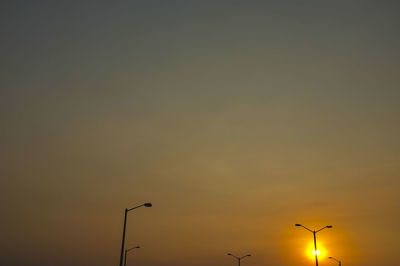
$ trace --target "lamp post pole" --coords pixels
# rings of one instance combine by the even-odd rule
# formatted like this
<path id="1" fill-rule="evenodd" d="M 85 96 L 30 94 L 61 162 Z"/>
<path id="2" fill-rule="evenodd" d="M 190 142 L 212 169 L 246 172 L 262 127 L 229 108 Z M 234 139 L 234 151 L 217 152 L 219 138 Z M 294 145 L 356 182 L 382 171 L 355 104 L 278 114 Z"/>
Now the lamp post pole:
<path id="1" fill-rule="evenodd" d="M 151 207 L 153 205 L 150 203 L 144 203 L 144 204 L 128 209 L 127 208 L 125 209 L 124 222 L 123 226 L 122 241 L 121 251 L 120 260 L 120 266 L 123 266 L 124 248 L 125 244 L 126 222 L 127 224 L 127 215 L 129 211 L 136 209 L 143 206 L 147 207 Z"/>
<path id="2" fill-rule="evenodd" d="M 240 257 L 234 255 L 230 253 L 226 254 L 229 256 L 231 256 L 237 259 L 238 261 L 238 266 L 240 266 L 240 263 L 242 259 L 246 257 L 250 257 L 251 255 L 252 254 L 248 254 L 244 256 Z"/>
<path id="3" fill-rule="evenodd" d="M 316 233 L 317 232 L 313 231 L 314 241 L 314 249 L 316 264 L 316 266 L 318 266 L 318 261 L 317 246 L 316 237 Z"/>
<path id="4" fill-rule="evenodd" d="M 318 230 L 311 230 L 308 228 L 300 224 L 295 224 L 295 226 L 303 227 L 304 228 L 309 231 L 313 233 L 314 241 L 314 251 L 316 266 L 318 266 L 318 259 L 317 248 L 316 233 L 317 233 L 322 230 L 326 228 L 330 228 L 334 227 L 330 225 L 328 226 L 326 226 Z"/>

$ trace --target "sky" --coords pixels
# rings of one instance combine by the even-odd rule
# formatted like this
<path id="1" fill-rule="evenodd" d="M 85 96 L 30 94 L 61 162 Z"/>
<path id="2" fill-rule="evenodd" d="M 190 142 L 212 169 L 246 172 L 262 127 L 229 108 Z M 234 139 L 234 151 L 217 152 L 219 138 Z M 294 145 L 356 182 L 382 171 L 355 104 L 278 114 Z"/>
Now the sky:
<path id="1" fill-rule="evenodd" d="M 366 266 L 378 265 L 399 266 L 398 241 L 400 237 L 400 104 L 399 5 L 397 1 L 173 1 L 1 1 L 0 6 L 0 163 L 0 264 L 10 266 L 106 266 L 119 264 L 124 210 L 150 201 L 154 207 L 136 209 L 128 214 L 126 247 L 142 246 L 128 254 L 128 265 L 157 266 L 230 266 L 237 262 L 225 254 L 252 255 L 241 262 L 247 266 L 292 266 L 313 265 L 311 233 L 293 224 L 300 223 L 312 229 L 333 225 L 317 234 L 321 265 L 336 265 L 328 256 L 343 260 L 343 265 Z"/>

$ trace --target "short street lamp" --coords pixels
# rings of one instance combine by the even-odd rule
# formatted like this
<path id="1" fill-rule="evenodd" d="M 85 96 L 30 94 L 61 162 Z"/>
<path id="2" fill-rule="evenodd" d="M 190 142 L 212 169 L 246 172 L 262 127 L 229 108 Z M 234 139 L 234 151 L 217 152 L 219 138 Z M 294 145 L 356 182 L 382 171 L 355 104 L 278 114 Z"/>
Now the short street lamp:
<path id="1" fill-rule="evenodd" d="M 240 266 L 240 262 L 243 258 L 248 257 L 252 256 L 250 255 L 252 254 L 248 254 L 244 256 L 240 257 L 238 257 L 230 253 L 229 253 L 226 255 L 231 256 L 237 259 L 238 261 L 238 266 Z"/>
<path id="2" fill-rule="evenodd" d="M 333 260 L 339 263 L 337 264 L 340 266 L 341 266 L 341 261 L 333 257 L 328 257 L 328 258 Z"/>
<path id="3" fill-rule="evenodd" d="M 124 266 L 126 266 L 127 258 L 127 254 L 128 252 L 134 250 L 132 249 L 140 248 L 140 246 L 138 246 L 128 249 L 125 250 L 124 262 Z"/>

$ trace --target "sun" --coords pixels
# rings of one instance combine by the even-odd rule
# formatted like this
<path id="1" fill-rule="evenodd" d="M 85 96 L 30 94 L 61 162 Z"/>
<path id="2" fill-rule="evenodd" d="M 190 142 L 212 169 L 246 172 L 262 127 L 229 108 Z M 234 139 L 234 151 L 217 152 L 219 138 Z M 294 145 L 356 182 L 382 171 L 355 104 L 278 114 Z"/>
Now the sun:
<path id="1" fill-rule="evenodd" d="M 306 257 L 307 257 L 311 260 L 315 260 L 315 255 L 314 244 L 315 243 L 311 242 L 307 245 L 305 252 Z M 323 243 L 318 243 L 317 254 L 318 259 L 321 260 L 325 259 L 326 258 L 328 253 L 326 249 L 324 247 Z"/>
<path id="2" fill-rule="evenodd" d="M 317 256 L 320 256 L 321 254 L 320 250 L 318 248 L 317 250 Z M 315 250 L 312 250 L 312 255 L 315 256 Z"/>

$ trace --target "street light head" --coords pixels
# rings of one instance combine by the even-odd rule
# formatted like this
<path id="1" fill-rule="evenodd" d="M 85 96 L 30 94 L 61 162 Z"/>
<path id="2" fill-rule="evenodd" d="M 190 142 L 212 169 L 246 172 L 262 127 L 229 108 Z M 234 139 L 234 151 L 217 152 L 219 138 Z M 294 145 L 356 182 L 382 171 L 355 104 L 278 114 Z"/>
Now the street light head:
<path id="1" fill-rule="evenodd" d="M 231 253 L 227 253 L 227 255 L 233 255 Z"/>
<path id="2" fill-rule="evenodd" d="M 332 228 L 333 226 L 332 225 L 328 225 L 328 226 L 325 227 L 327 228 Z"/>
<path id="3" fill-rule="evenodd" d="M 332 259 L 332 257 L 327 257 L 330 259 Z"/>
<path id="4" fill-rule="evenodd" d="M 136 246 L 135 248 L 140 248 L 140 246 Z"/>
<path id="5" fill-rule="evenodd" d="M 303 226 L 300 224 L 295 224 L 295 226 Z"/>
<path id="6" fill-rule="evenodd" d="M 152 203 L 144 203 L 144 206 L 147 207 L 152 207 Z"/>
<path id="7" fill-rule="evenodd" d="M 250 258 L 251 254 L 249 254 L 245 256 L 249 256 Z"/>

